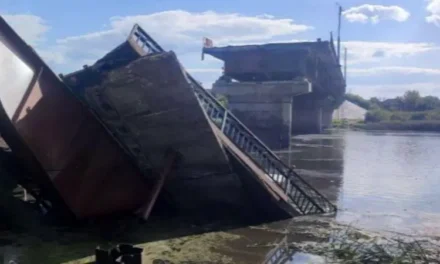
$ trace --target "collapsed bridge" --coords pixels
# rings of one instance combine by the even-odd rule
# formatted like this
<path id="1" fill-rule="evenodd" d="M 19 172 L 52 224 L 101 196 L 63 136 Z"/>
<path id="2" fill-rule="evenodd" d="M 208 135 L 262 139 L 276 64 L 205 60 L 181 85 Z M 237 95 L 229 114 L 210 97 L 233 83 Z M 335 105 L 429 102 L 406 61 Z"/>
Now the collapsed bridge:
<path id="1" fill-rule="evenodd" d="M 38 171 L 38 177 L 30 174 L 32 185 L 44 191 L 39 191 L 42 201 L 49 201 L 50 207 L 67 212 L 75 218 L 88 218 L 117 212 L 137 210 L 145 219 L 149 216 L 153 207 L 163 206 L 176 208 L 180 213 L 215 212 L 223 208 L 245 209 L 259 215 L 270 216 L 275 219 L 298 215 L 334 212 L 336 208 L 330 202 L 283 162 L 243 124 L 184 70 L 173 52 L 166 52 L 139 26 L 135 25 L 127 40 L 94 64 L 76 72 L 57 78 L 38 56 L 20 39 L 4 21 L 0 20 L 1 43 L 10 51 L 9 56 L 29 66 L 28 77 L 20 87 L 23 91 L 18 97 L 20 103 L 8 113 L 4 103 L 10 99 L 7 92 L 0 93 L 0 99 L 3 105 L 0 132 L 14 154 L 30 172 Z M 6 82 L 1 82 L 3 91 L 10 89 Z M 1 80 L 11 78 L 0 73 Z M 15 74 L 16 80 L 23 76 Z"/>

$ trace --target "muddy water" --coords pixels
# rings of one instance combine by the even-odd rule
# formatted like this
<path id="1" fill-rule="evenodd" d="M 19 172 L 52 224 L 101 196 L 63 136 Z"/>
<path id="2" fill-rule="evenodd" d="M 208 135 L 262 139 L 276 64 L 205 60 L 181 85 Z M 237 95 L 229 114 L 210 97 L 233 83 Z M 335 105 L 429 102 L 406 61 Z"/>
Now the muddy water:
<path id="1" fill-rule="evenodd" d="M 440 134 L 408 133 L 380 133 L 345 131 L 338 131 L 329 134 L 300 136 L 294 137 L 290 149 L 277 152 L 286 162 L 296 166 L 297 170 L 313 185 L 338 205 L 339 210 L 336 216 L 326 216 L 300 217 L 294 219 L 261 225 L 215 232 L 210 227 L 197 227 L 195 231 L 187 230 L 194 228 L 181 221 L 176 220 L 183 229 L 182 233 L 171 230 L 170 225 L 141 225 L 124 223 L 126 231 L 116 238 L 111 240 L 111 244 L 126 242 L 136 244 L 144 249 L 143 263 L 316 263 L 325 263 L 322 257 L 304 252 L 315 252 L 312 248 L 327 242 L 339 232 L 346 232 L 347 228 L 360 228 L 362 236 L 376 237 L 399 233 L 428 237 L 440 242 L 440 164 L 437 159 L 440 155 Z M 5 246 L 1 246 L 1 237 L 9 237 L 0 233 L 0 252 L 5 261 L 19 257 L 22 261 L 16 263 L 92 263 L 94 246 L 105 243 L 89 231 L 81 232 L 62 232 L 62 239 L 42 241 L 37 238 L 22 237 L 11 242 L 4 242 Z M 285 258 L 280 262 L 272 262 L 278 257 Z M 188 235 L 191 233 L 201 233 L 197 235 Z"/>
<path id="2" fill-rule="evenodd" d="M 371 237 L 393 237 L 401 234 L 419 238 L 431 238 L 437 240 L 440 236 L 440 134 L 402 132 L 398 133 L 390 132 L 333 131 L 326 134 L 297 136 L 293 138 L 290 149 L 276 152 L 285 162 L 296 167 L 297 171 L 322 193 L 338 205 L 339 211 L 335 217 L 314 217 L 298 218 L 260 226 L 236 230 L 231 233 L 239 234 L 241 238 L 229 243 L 234 250 L 228 253 L 238 251 L 233 262 L 242 263 L 263 263 L 265 259 L 273 255 L 281 240 L 286 239 L 291 243 L 298 243 L 302 245 L 324 242 L 341 230 L 354 228 Z M 324 263 L 320 257 L 307 254 L 290 252 L 290 260 L 280 263 Z"/>
<path id="3" fill-rule="evenodd" d="M 324 135 L 312 135 L 293 137 L 291 150 L 279 153 L 285 161 L 294 164 L 303 175 L 336 203 L 340 209 L 337 215 L 336 221 L 368 229 L 394 231 L 407 234 L 428 235 L 440 235 L 440 134 L 417 133 L 367 132 L 347 131 Z"/>

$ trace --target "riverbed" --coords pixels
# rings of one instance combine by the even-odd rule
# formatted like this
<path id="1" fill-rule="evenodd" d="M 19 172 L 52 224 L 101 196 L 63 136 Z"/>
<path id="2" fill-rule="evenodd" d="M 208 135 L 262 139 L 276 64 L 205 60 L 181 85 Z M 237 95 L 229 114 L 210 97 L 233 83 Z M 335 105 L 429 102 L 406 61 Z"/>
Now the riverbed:
<path id="1" fill-rule="evenodd" d="M 111 243 L 124 242 L 134 243 L 144 249 L 144 263 L 262 263 L 275 254 L 285 242 L 297 249 L 289 252 L 289 261 L 284 263 L 321 263 L 322 259 L 315 255 L 301 253 L 308 245 L 312 246 L 329 240 L 337 232 L 352 229 L 366 236 L 393 236 L 403 235 L 418 238 L 440 241 L 440 165 L 437 160 L 440 155 L 440 134 L 400 132 L 371 132 L 340 130 L 318 135 L 293 136 L 290 148 L 276 152 L 285 162 L 296 166 L 296 171 L 337 205 L 339 209 L 336 216 L 323 216 L 304 217 L 256 226 L 237 228 L 230 228 L 220 231 L 208 226 L 191 227 L 177 220 L 183 231 L 178 235 L 165 226 L 129 224 Z M 98 244 L 106 243 L 93 233 L 87 231 L 70 233 L 66 231 L 63 238 L 48 242 L 42 241 L 38 238 L 20 237 L 9 243 L 7 239 L 2 249 L 5 258 L 19 258 L 23 261 L 18 263 L 91 263 L 94 247 Z"/>

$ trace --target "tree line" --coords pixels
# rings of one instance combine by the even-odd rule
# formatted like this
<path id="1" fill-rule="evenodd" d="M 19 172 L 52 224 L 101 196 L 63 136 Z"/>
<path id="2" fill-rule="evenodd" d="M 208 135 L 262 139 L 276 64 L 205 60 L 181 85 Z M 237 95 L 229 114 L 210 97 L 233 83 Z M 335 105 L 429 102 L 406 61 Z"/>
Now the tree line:
<path id="1" fill-rule="evenodd" d="M 345 99 L 366 109 L 369 110 L 376 108 L 378 108 L 390 111 L 407 111 L 411 112 L 418 111 L 427 111 L 431 110 L 440 109 L 440 98 L 433 96 L 426 96 L 422 97 L 418 91 L 414 90 L 410 90 L 405 92 L 403 96 L 400 96 L 390 99 L 381 100 L 376 97 L 373 97 L 369 99 L 365 99 L 358 95 L 348 93 L 345 95 Z"/>
<path id="2" fill-rule="evenodd" d="M 399 96 L 394 98 L 381 100 L 376 97 L 369 99 L 365 99 L 358 95 L 352 94 L 346 94 L 345 99 L 368 110 L 365 120 L 365 122 L 382 122 L 391 121 L 395 122 L 416 121 L 440 121 L 440 98 L 433 96 L 421 96 L 419 92 L 415 90 L 405 91 L 404 96 Z"/>

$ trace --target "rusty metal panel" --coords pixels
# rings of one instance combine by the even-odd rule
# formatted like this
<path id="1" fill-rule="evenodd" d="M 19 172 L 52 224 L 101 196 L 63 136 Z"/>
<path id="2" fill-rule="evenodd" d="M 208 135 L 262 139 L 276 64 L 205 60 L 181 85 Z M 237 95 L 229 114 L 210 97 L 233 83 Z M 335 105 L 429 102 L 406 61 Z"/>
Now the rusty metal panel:
<path id="1" fill-rule="evenodd" d="M 54 189 L 77 218 L 82 218 L 135 209 L 146 202 L 150 188 L 137 167 L 133 165 L 105 129 L 85 106 L 83 106 L 50 69 L 22 39 L 0 18 L 0 41 L 2 50 L 9 50 L 8 56 L 0 54 L 0 99 L 7 116 L 1 120 L 3 129 L 10 136 L 4 140 L 15 141 L 11 146 L 11 150 L 23 153 L 21 157 L 24 165 L 34 169 L 39 166 L 45 170 L 36 181 L 40 184 L 44 181 L 52 183 Z M 15 61 L 12 67 L 8 61 Z M 13 124 L 8 128 L 7 123 Z M 5 74 L 5 68 L 9 73 Z"/>

